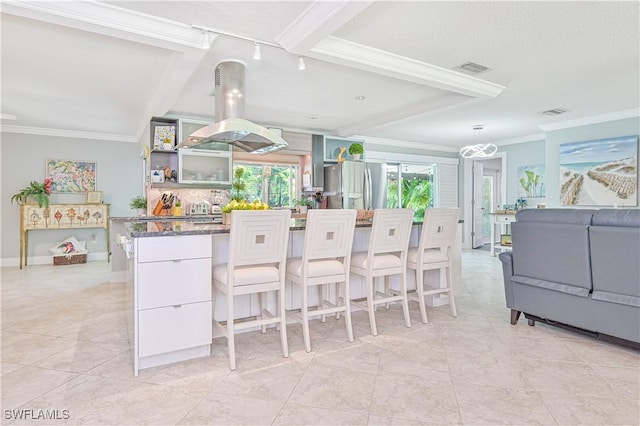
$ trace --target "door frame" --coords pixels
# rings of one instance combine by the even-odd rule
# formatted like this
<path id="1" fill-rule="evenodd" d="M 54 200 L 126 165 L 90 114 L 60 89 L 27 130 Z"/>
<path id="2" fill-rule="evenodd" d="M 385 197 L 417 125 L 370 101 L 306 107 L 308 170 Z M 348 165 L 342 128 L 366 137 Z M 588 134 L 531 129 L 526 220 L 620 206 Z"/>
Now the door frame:
<path id="1" fill-rule="evenodd" d="M 463 243 L 463 249 L 471 250 L 472 246 L 472 238 L 471 233 L 473 228 L 472 225 L 472 186 L 473 176 L 472 169 L 473 161 L 484 160 L 481 158 L 471 158 L 469 159 L 464 159 L 464 184 L 463 188 L 464 194 L 463 204 L 464 210 Z M 501 183 L 501 197 L 503 204 L 506 203 L 507 197 L 507 153 L 502 151 L 498 151 L 491 157 L 486 159 L 501 158 L 501 166 L 502 170 Z"/>

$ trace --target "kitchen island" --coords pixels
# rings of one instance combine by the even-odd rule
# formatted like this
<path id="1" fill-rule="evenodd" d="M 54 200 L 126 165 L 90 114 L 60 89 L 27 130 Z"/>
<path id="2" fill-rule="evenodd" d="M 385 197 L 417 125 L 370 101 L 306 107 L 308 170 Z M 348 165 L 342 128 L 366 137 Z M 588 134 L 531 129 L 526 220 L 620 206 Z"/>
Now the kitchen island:
<path id="1" fill-rule="evenodd" d="M 220 336 L 212 334 L 212 318 L 223 321 L 226 317 L 226 302 L 224 298 L 217 298 L 211 287 L 211 272 L 213 265 L 227 262 L 230 229 L 228 225 L 215 224 L 206 218 L 191 219 L 155 217 L 157 218 L 123 222 L 126 237 L 122 238 L 121 245 L 128 254 L 128 260 L 125 264 L 129 297 L 129 326 L 135 373 L 140 369 L 209 355 L 211 339 Z M 287 257 L 301 256 L 303 247 L 306 220 L 292 218 Z M 236 318 L 246 318 L 260 315 L 256 294 L 237 298 L 234 310 Z M 353 251 L 367 251 L 372 223 L 368 221 L 357 221 L 353 246 Z M 460 290 L 461 242 L 459 238 L 453 249 L 452 284 L 455 294 Z M 286 284 L 286 310 L 300 309 L 300 288 Z M 350 296 L 352 300 L 366 297 L 366 289 L 361 278 L 353 276 L 350 285 Z M 424 282 L 434 287 L 439 287 L 439 271 L 427 271 Z M 439 295 L 428 298 L 427 305 L 436 306 L 448 303 L 446 296 Z M 417 222 L 413 225 L 410 246 L 417 246 L 421 223 Z M 309 292 L 309 305 L 320 300 L 319 287 Z M 415 276 L 409 272 L 407 278 L 409 290 L 415 288 Z M 268 304 L 275 304 L 275 295 L 271 295 Z M 394 277 L 391 283 L 399 283 L 399 277 Z"/>

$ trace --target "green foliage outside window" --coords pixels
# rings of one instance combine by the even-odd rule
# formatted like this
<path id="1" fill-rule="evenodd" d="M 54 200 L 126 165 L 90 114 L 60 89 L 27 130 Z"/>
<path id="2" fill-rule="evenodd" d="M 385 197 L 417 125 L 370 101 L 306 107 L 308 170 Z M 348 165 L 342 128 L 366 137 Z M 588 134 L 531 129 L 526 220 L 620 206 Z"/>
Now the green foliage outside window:
<path id="1" fill-rule="evenodd" d="M 400 208 L 410 208 L 414 209 L 414 218 L 419 219 L 424 218 L 426 208 L 433 207 L 433 187 L 432 182 L 426 180 L 416 179 L 403 179 L 401 189 L 401 199 Z M 398 208 L 398 180 L 389 181 L 387 189 L 387 208 Z"/>

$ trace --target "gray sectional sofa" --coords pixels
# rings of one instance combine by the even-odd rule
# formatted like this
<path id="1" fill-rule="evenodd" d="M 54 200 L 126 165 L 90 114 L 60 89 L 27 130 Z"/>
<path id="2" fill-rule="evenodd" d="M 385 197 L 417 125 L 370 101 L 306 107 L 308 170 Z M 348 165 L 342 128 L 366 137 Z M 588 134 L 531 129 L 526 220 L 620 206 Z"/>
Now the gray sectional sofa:
<path id="1" fill-rule="evenodd" d="M 622 344 L 632 342 L 631 347 L 640 342 L 640 209 L 523 209 L 516 214 L 516 222 L 512 223 L 512 237 L 513 251 L 501 253 L 499 257 L 502 262 L 507 307 L 511 309 L 511 323 L 516 324 L 522 312 L 532 325 L 539 321 L 575 327 L 589 332 L 595 337 L 623 339 Z"/>

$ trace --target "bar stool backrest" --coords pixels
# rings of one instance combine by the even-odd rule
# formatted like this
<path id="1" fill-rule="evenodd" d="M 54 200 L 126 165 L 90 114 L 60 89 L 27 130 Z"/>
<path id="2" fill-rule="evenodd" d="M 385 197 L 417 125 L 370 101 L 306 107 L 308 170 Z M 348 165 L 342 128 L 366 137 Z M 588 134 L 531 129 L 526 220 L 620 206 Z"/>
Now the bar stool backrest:
<path id="1" fill-rule="evenodd" d="M 406 255 L 408 248 L 413 220 L 414 209 L 379 209 L 375 210 L 369 246 L 369 257 L 379 254 L 400 252 Z"/>
<path id="2" fill-rule="evenodd" d="M 338 258 L 343 258 L 351 254 L 356 218 L 356 211 L 349 209 L 344 210 L 332 209 L 310 209 L 307 214 L 307 220 L 304 244 L 303 259 L 308 261 L 317 259 Z"/>
<path id="3" fill-rule="evenodd" d="M 439 248 L 445 255 L 449 248 L 455 244 L 455 240 L 458 224 L 460 208 L 430 208 L 425 211 L 424 221 L 422 227 L 419 245 L 420 253 L 426 249 Z"/>
<path id="4" fill-rule="evenodd" d="M 283 210 L 242 211 L 235 209 L 232 213 L 228 264 L 230 271 L 237 267 L 248 266 L 255 266 L 267 264 L 274 264 L 285 265 L 287 252 L 291 211 L 287 209 Z M 280 268 L 284 272 L 284 267 Z"/>

